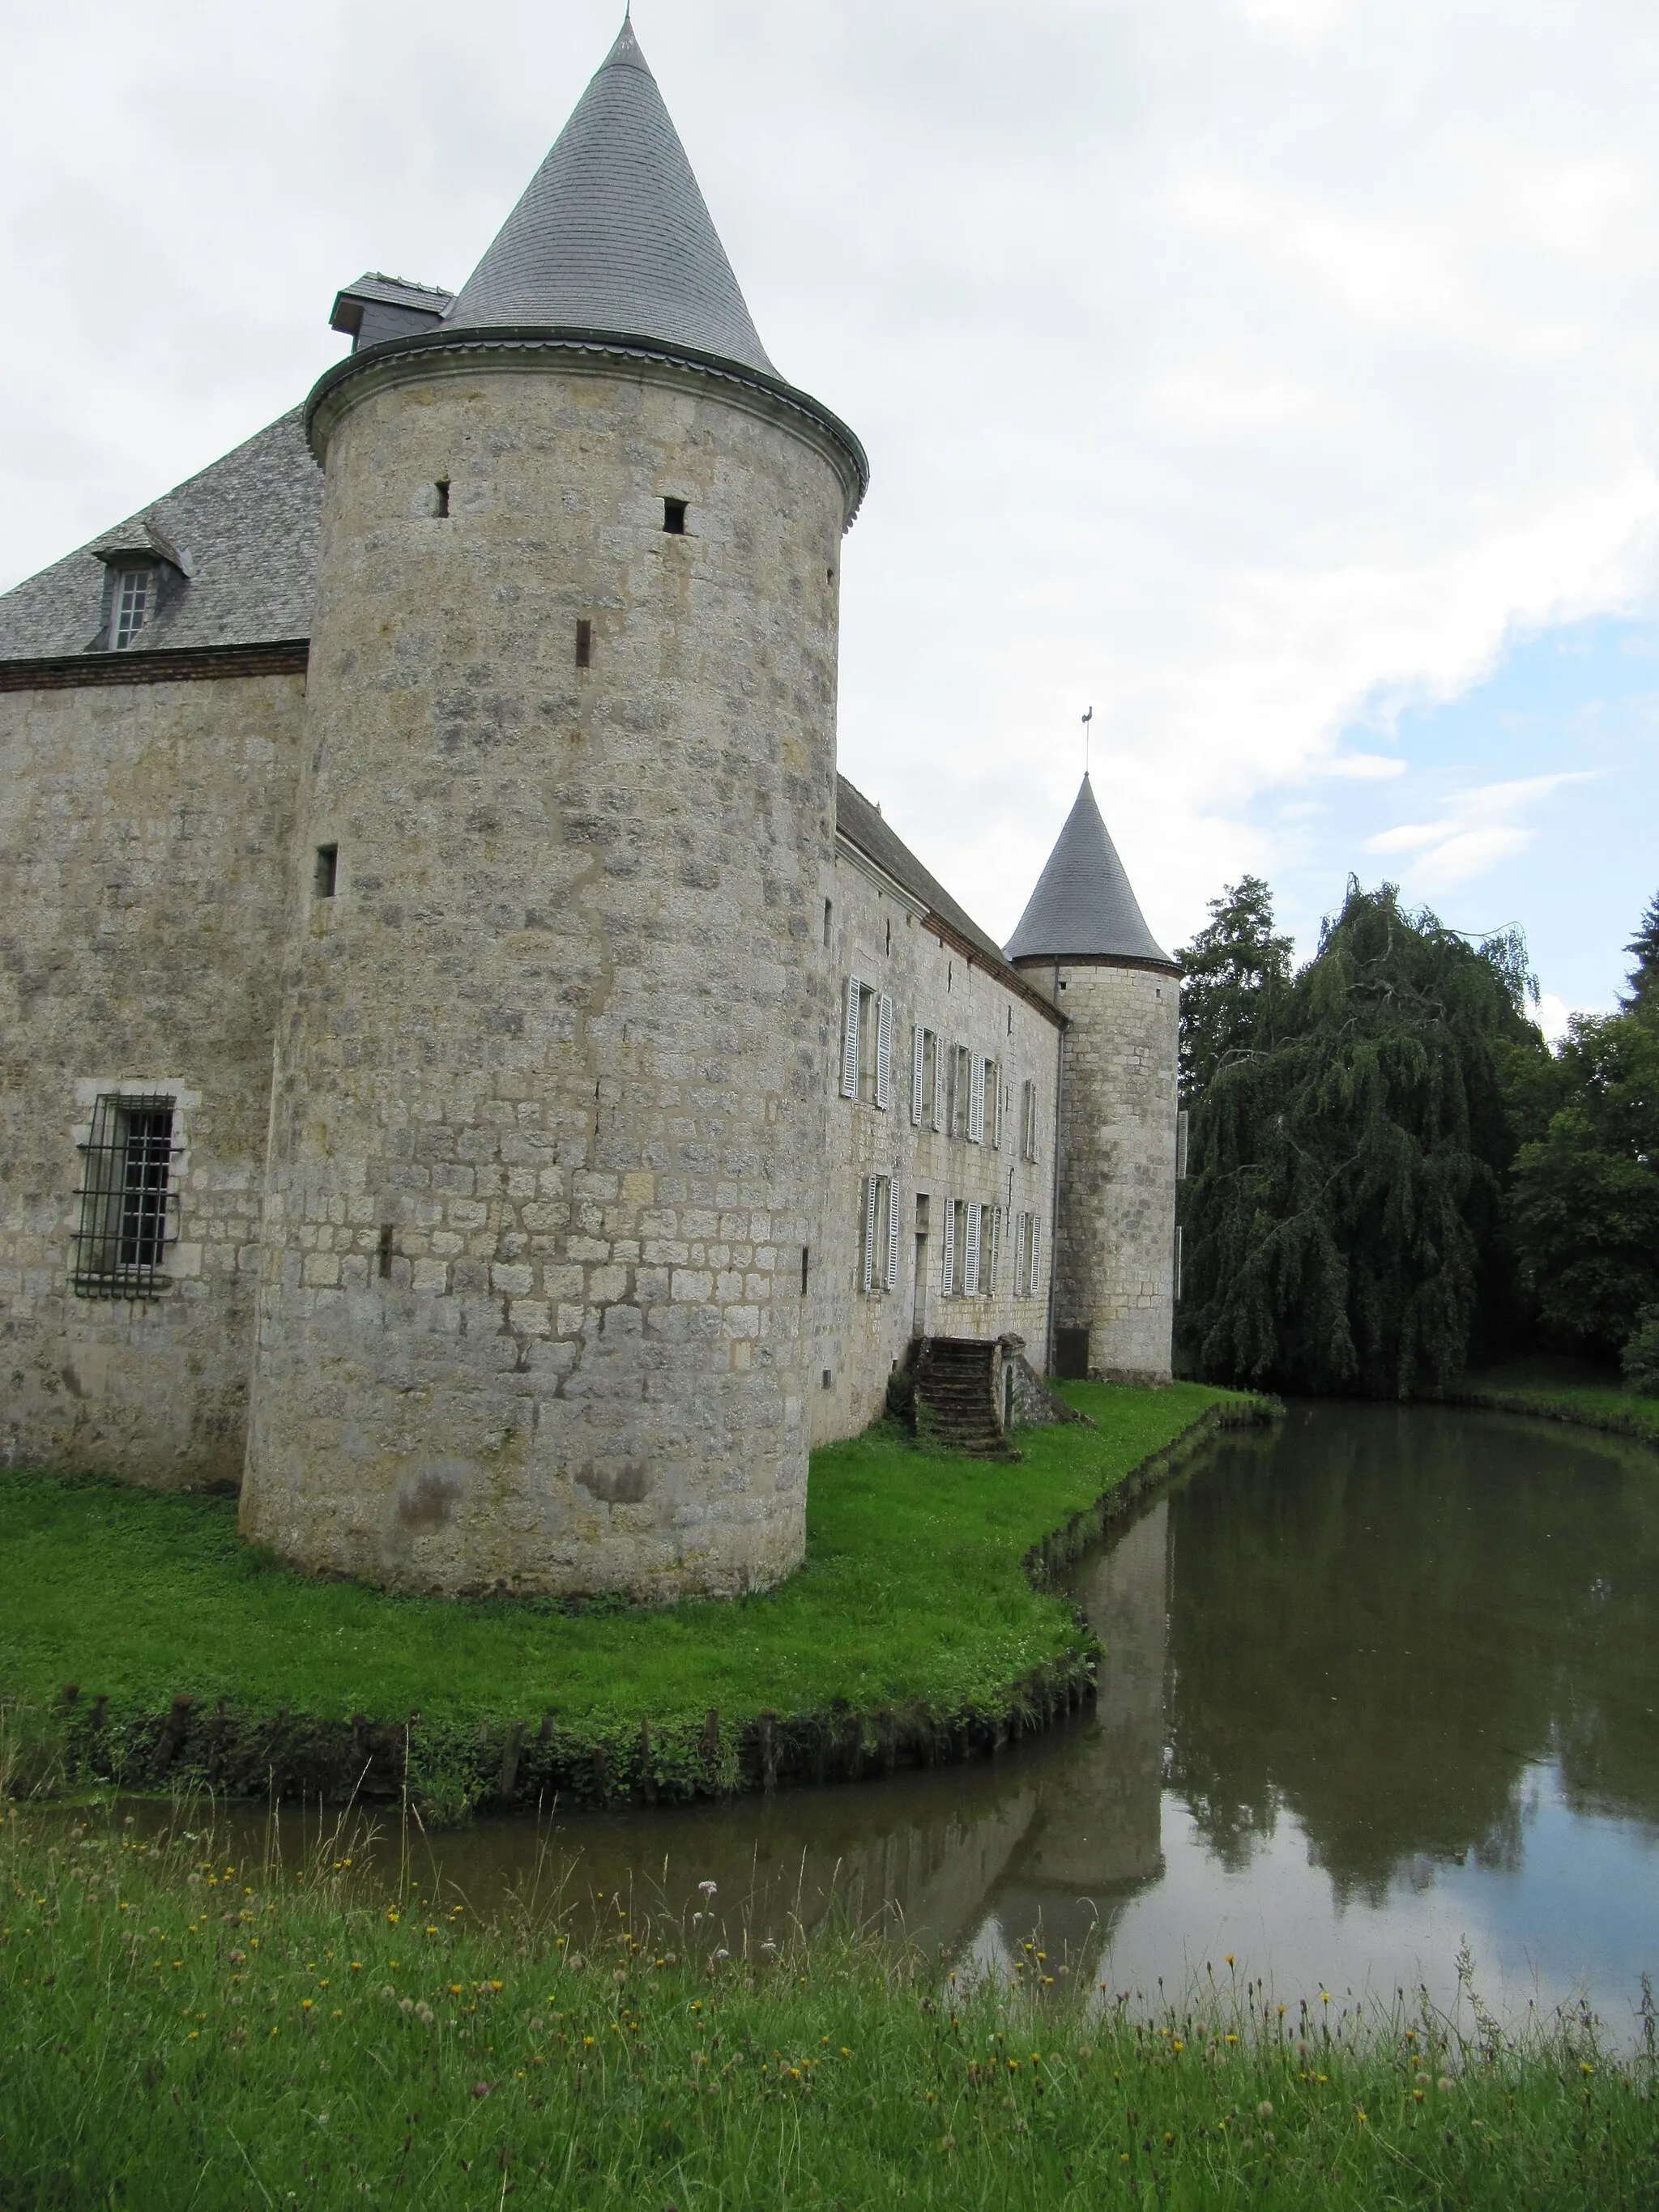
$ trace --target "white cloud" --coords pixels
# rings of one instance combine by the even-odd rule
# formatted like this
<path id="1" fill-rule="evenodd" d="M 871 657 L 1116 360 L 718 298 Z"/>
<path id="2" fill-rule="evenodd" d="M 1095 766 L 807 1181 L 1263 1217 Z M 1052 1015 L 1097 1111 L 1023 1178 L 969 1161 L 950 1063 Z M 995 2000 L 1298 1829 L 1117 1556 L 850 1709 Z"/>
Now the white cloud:
<path id="1" fill-rule="evenodd" d="M 1556 994 L 1545 993 L 1531 1009 L 1534 1017 L 1552 1047 L 1557 1044 L 1566 1036 L 1569 1023 L 1575 1010 Z"/>
<path id="2" fill-rule="evenodd" d="M 1407 887 L 1421 893 L 1434 893 L 1472 881 L 1500 862 L 1528 851 L 1536 835 L 1536 824 L 1521 818 L 1564 786 L 1595 780 L 1590 773 L 1581 771 L 1492 783 L 1471 787 L 1456 795 L 1445 816 L 1428 822 L 1401 823 L 1365 839 L 1364 849 L 1382 856 L 1412 854 L 1406 873 Z"/>
<path id="3" fill-rule="evenodd" d="M 871 499 L 846 550 L 841 733 L 844 764 L 993 930 L 1012 926 L 1082 770 L 1077 716 L 1094 700 L 1097 786 L 1154 930 L 1180 941 L 1221 882 L 1274 866 L 1306 829 L 1272 813 L 1334 775 L 1388 785 L 1389 708 L 1376 706 L 1376 752 L 1334 753 L 1338 732 L 1370 702 L 1443 699 L 1477 679 L 1517 629 L 1655 599 L 1659 471 L 1651 404 L 1659 349 L 1659 145 L 1650 125 L 1659 12 L 1634 0 L 1448 0 L 1391 8 L 1328 0 L 1036 0 L 1016 17 L 990 0 L 639 1 L 635 21 L 774 359 L 854 424 L 875 465 Z M 335 288 L 371 265 L 454 284 L 483 250 L 615 33 L 614 0 L 483 0 L 465 13 L 425 0 L 294 0 L 274 40 L 263 16 L 199 0 L 158 0 L 136 46 L 113 0 L 87 0 L 9 25 L 7 131 L 0 137 L 0 264 L 10 334 L 0 362 L 0 582 L 30 573 L 292 404 L 339 350 L 324 325 Z M 1474 815 L 1438 798 L 1412 809 L 1442 831 L 1405 852 L 1425 887 L 1537 850 L 1526 805 Z"/>

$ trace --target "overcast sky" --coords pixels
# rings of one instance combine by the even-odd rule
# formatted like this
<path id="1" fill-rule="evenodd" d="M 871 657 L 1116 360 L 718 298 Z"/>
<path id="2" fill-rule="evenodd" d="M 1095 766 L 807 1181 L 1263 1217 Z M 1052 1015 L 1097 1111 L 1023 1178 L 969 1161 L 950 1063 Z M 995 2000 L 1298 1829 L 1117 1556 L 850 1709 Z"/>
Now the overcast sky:
<path id="1" fill-rule="evenodd" d="M 1090 704 L 1097 792 L 1156 933 L 1182 941 L 1224 881 L 1262 872 L 1305 951 L 1349 873 L 1395 879 L 1460 927 L 1527 927 L 1551 1016 L 1611 1003 L 1641 908 L 1659 887 L 1659 9 L 1651 0 L 639 0 L 635 23 L 773 359 L 860 432 L 874 480 L 844 560 L 841 764 L 989 928 L 1009 933 L 1076 791 Z M 0 587 L 86 540 L 293 405 L 344 345 L 325 325 L 335 289 L 368 267 L 455 288 L 478 258 L 606 51 L 619 19 L 611 0 L 292 0 L 280 13 L 177 1 L 31 8 L 5 0 Z"/>

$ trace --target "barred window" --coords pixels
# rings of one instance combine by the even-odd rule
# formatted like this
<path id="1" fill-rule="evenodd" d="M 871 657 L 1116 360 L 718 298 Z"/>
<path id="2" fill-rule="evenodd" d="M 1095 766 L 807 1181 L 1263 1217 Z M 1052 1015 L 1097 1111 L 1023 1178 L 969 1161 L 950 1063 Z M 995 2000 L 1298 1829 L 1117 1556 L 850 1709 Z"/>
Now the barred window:
<path id="1" fill-rule="evenodd" d="M 81 1297 L 141 1299 L 155 1295 L 164 1247 L 168 1239 L 175 1105 L 171 1097 L 108 1094 L 97 1098 L 85 1155 L 72 1288 Z"/>
<path id="2" fill-rule="evenodd" d="M 119 571 L 115 580 L 115 604 L 112 627 L 115 648 L 125 648 L 145 624 L 151 580 L 150 572 L 146 567 Z"/>

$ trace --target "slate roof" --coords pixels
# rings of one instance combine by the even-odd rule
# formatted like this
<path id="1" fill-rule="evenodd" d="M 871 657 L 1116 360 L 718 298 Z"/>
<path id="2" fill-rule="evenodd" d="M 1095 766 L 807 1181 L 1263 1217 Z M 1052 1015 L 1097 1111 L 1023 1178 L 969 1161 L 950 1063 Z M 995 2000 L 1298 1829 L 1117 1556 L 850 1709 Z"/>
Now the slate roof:
<path id="1" fill-rule="evenodd" d="M 1007 959 L 1105 957 L 1173 969 L 1176 963 L 1152 937 L 1098 808 L 1086 773 L 1073 807 L 1006 951 Z"/>
<path id="2" fill-rule="evenodd" d="M 720 357 L 773 376 L 777 374 L 763 349 L 675 128 L 629 21 L 523 196 L 453 305 L 446 321 L 454 328 L 562 327 L 652 339 Z"/>
<path id="3" fill-rule="evenodd" d="M 189 564 L 189 580 L 164 593 L 157 611 L 126 652 L 264 643 L 308 637 L 313 618 L 323 477 L 305 441 L 301 410 L 295 410 L 133 517 L 0 596 L 0 659 L 76 654 L 93 646 L 100 628 L 106 569 L 92 549 L 173 545 Z"/>
<path id="4" fill-rule="evenodd" d="M 844 776 L 837 775 L 837 829 L 846 838 L 930 910 L 948 922 L 956 933 L 983 954 L 1000 969 L 1005 957 L 993 939 L 981 928 L 893 832 L 874 805 Z"/>

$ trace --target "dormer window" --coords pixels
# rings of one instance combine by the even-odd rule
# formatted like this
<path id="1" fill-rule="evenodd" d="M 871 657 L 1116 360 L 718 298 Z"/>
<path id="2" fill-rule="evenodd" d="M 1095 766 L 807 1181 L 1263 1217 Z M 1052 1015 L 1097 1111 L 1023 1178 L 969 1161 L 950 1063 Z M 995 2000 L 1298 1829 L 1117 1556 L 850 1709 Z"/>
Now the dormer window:
<path id="1" fill-rule="evenodd" d="M 120 569 L 115 579 L 115 599 L 112 619 L 112 643 L 117 650 L 129 646 L 144 624 L 150 599 L 152 572 L 149 567 Z"/>

